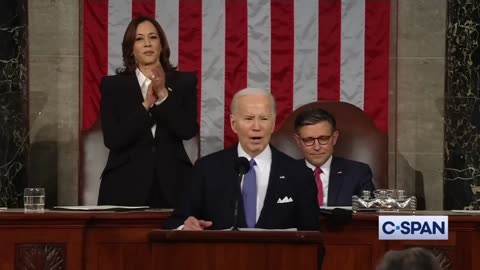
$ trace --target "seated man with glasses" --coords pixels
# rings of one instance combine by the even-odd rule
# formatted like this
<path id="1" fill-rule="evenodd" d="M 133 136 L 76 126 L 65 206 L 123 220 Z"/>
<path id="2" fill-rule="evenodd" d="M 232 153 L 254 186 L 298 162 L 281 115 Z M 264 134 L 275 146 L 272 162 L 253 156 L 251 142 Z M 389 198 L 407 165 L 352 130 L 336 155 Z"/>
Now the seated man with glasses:
<path id="1" fill-rule="evenodd" d="M 335 145 L 339 136 L 339 132 L 336 128 L 336 122 L 334 117 L 328 112 L 319 108 L 305 110 L 299 114 L 295 120 L 294 128 L 296 133 L 294 137 L 299 148 L 304 154 L 306 166 L 312 169 L 318 189 L 318 201 L 320 206 L 351 206 L 352 202 L 352 196 L 357 195 L 361 196 L 363 190 L 374 191 L 374 186 L 372 179 L 372 172 L 370 168 L 367 164 L 334 156 L 333 155 Z"/>

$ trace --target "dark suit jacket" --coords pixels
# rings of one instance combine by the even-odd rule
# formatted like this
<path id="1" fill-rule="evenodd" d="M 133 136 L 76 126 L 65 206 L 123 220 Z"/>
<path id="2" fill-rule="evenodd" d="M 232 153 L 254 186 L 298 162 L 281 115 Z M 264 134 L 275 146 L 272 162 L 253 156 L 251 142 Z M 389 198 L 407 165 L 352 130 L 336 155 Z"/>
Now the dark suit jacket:
<path id="1" fill-rule="evenodd" d="M 364 190 L 374 191 L 374 185 L 372 181 L 372 172 L 369 166 L 364 163 L 355 161 L 333 156 L 332 158 L 329 181 L 327 204 L 329 206 L 352 206 L 352 196 L 357 195 L 361 196 L 361 192 Z"/>
<path id="2" fill-rule="evenodd" d="M 239 227 L 246 227 L 245 216 L 241 199 L 238 178 L 234 168 L 237 156 L 237 145 L 231 148 L 217 152 L 199 159 L 194 166 L 193 173 L 192 187 L 187 197 L 181 207 L 176 209 L 170 218 L 164 223 L 163 228 L 173 229 L 183 224 L 184 220 L 190 216 L 214 222 L 211 229 L 220 229 L 231 228 L 234 224 L 234 217 L 235 201 L 239 199 Z M 318 207 L 316 187 L 313 175 L 306 167 L 299 164 L 293 159 L 271 146 L 272 155 L 272 163 L 264 205 L 256 225 L 257 228 L 277 229 L 294 228 L 306 230 L 319 230 Z M 280 198 L 290 197 L 293 201 L 289 203 L 277 203 Z"/>
<path id="3" fill-rule="evenodd" d="M 191 169 L 192 165 L 185 151 L 182 140 L 186 140 L 195 136 L 198 130 L 197 117 L 197 96 L 196 87 L 197 81 L 194 73 L 178 72 L 173 72 L 166 77 L 166 86 L 171 88 L 168 98 L 162 103 L 154 106 L 148 111 L 142 106 L 143 98 L 137 78 L 135 74 L 108 76 L 103 78 L 100 85 L 101 95 L 101 117 L 104 140 L 105 145 L 110 151 L 107 163 L 102 175 L 98 204 L 133 205 L 145 205 L 149 198 L 153 181 L 158 181 L 157 183 L 164 200 L 168 203 L 162 207 L 174 207 L 182 193 L 187 190 L 191 177 Z M 155 139 L 152 134 L 151 127 L 156 124 Z"/>

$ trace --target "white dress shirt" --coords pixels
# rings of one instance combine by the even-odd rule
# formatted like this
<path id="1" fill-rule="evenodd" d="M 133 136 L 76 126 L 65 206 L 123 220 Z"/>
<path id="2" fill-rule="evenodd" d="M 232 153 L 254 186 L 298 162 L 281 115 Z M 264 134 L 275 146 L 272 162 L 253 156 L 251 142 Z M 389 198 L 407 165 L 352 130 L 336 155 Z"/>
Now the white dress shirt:
<path id="1" fill-rule="evenodd" d="M 320 167 L 322 171 L 321 175 L 320 173 L 320 178 L 322 182 L 323 188 L 323 195 L 324 193 L 323 200 L 323 206 L 329 206 L 327 205 L 328 199 L 328 191 L 329 179 L 331 168 L 332 156 L 330 156 L 330 158 Z M 305 159 L 306 166 L 312 169 L 312 173 L 314 171 L 316 167 L 315 166 L 311 164 Z"/>
<path id="2" fill-rule="evenodd" d="M 263 207 L 268 185 L 271 167 L 272 158 L 272 154 L 271 150 L 268 145 L 260 154 L 253 158 L 257 164 L 254 167 L 256 173 L 257 187 L 256 215 L 256 219 L 257 223 Z M 238 150 L 238 156 L 247 158 L 250 162 L 251 157 L 245 152 L 239 142 L 237 152 Z M 243 182 L 242 187 L 243 189 Z"/>
<path id="3" fill-rule="evenodd" d="M 135 71 L 137 79 L 139 83 L 141 89 L 142 95 L 144 99 L 145 100 L 148 88 L 151 83 L 151 80 L 148 78 L 137 68 Z M 168 95 L 161 100 L 157 100 L 154 105 L 158 105 L 165 101 L 168 96 Z M 157 124 L 154 124 L 151 129 L 153 137 L 155 137 L 156 125 Z M 168 89 L 169 91 L 173 91 L 169 88 Z"/>

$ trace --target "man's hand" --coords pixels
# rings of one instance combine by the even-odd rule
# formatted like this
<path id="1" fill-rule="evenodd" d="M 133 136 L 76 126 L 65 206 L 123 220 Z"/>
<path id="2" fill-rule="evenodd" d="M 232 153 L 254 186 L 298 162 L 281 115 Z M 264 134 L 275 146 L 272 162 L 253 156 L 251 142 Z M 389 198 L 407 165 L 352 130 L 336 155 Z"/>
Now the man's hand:
<path id="1" fill-rule="evenodd" d="M 210 227 L 213 223 L 210 221 L 199 220 L 192 216 L 190 216 L 185 220 L 183 230 L 204 230 L 205 228 Z"/>

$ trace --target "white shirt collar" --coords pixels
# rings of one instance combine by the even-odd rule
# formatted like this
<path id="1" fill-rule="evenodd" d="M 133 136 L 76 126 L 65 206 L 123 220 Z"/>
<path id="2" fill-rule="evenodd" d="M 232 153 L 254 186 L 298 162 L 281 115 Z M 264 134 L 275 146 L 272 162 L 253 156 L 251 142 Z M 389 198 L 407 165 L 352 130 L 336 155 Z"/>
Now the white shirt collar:
<path id="1" fill-rule="evenodd" d="M 140 86 L 141 88 L 143 84 L 146 80 L 151 80 L 146 77 L 139 69 L 140 68 L 136 68 L 135 73 Z"/>
<path id="2" fill-rule="evenodd" d="M 328 160 L 320 167 L 323 173 L 329 175 L 331 167 L 332 157 L 334 156 L 330 156 Z M 305 159 L 306 166 L 313 170 L 316 168 L 315 166 L 310 163 Z"/>
<path id="3" fill-rule="evenodd" d="M 271 149 L 269 145 L 267 145 L 267 146 L 261 153 L 257 155 L 254 159 L 257 165 L 257 167 L 260 171 L 261 172 L 263 171 L 270 166 L 272 158 L 272 154 Z M 237 152 L 238 150 L 238 156 L 247 158 L 249 160 L 253 158 L 247 154 L 242 147 L 240 143 L 238 143 Z"/>
<path id="4" fill-rule="evenodd" d="M 146 82 L 151 83 L 151 80 L 144 75 L 139 69 L 140 68 L 136 68 L 135 73 L 141 89 L 143 85 L 146 80 L 149 80 Z M 171 87 L 167 86 L 167 90 L 171 92 L 173 91 Z M 146 96 L 146 93 L 145 94 Z"/>

